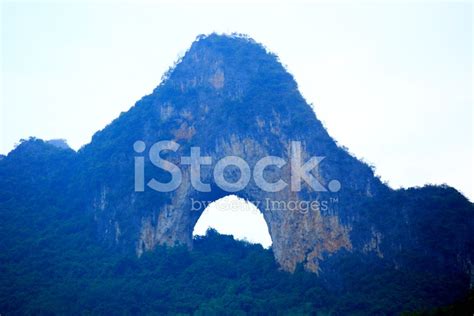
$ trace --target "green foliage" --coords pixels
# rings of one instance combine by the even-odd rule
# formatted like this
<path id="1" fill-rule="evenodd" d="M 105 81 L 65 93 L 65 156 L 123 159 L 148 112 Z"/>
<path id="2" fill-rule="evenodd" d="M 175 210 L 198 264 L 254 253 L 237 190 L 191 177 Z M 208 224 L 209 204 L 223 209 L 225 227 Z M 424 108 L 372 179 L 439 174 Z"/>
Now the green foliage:
<path id="1" fill-rule="evenodd" d="M 36 226 L 20 236 L 10 237 L 8 249 L 2 249 L 0 256 L 0 308 L 4 314 L 49 314 L 117 315 L 157 314 L 208 315 L 287 314 L 306 315 L 319 313 L 323 315 L 338 315 L 353 314 L 358 315 L 394 313 L 404 310 L 417 310 L 433 304 L 423 294 L 423 284 L 440 282 L 446 287 L 450 283 L 427 274 L 415 273 L 402 269 L 397 272 L 377 263 L 370 268 L 362 262 L 346 257 L 338 259 L 343 285 L 338 288 L 330 276 L 324 277 L 305 272 L 300 266 L 294 274 L 281 271 L 276 265 L 271 250 L 265 250 L 261 246 L 236 241 L 230 236 L 223 236 L 212 230 L 204 237 L 197 237 L 192 251 L 182 247 L 158 247 L 152 252 L 147 252 L 140 259 L 133 255 L 121 254 L 101 248 L 91 239 L 84 239 L 89 226 L 80 223 L 79 218 L 70 218 L 65 228 L 54 229 L 63 219 L 58 216 L 58 210 L 47 210 L 47 222 L 41 227 Z M 82 229 L 80 233 L 67 227 L 77 225 Z M 444 299 L 435 297 L 437 293 L 429 293 L 430 299 Z"/>

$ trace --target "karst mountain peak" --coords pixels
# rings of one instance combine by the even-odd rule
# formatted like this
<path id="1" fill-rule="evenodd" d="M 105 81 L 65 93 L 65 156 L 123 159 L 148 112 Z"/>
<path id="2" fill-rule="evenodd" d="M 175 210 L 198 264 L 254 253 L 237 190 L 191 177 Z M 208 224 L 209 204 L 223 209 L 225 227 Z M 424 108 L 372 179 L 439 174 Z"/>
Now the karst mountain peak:
<path id="1" fill-rule="evenodd" d="M 467 85 L 472 57 L 467 5 L 385 6 L 280 3 L 276 6 L 254 3 L 225 5 L 195 1 L 99 5 L 62 5 L 58 2 L 24 3 L 9 1 L 2 21 L 3 71 L 7 90 L 0 111 L 2 153 L 0 159 L 0 315 L 470 315 L 474 316 L 474 203 L 449 183 L 469 191 L 469 135 L 470 92 Z"/>
<path id="2" fill-rule="evenodd" d="M 358 258 L 369 256 L 378 258 L 389 264 L 400 264 L 404 253 L 423 245 L 435 256 L 444 256 L 442 248 L 447 239 L 425 244 L 428 232 L 417 226 L 421 217 L 424 222 L 436 222 L 451 212 L 448 204 L 436 205 L 429 195 L 450 196 L 455 190 L 445 187 L 430 187 L 406 190 L 393 190 L 376 177 L 371 167 L 350 154 L 332 139 L 300 92 L 295 81 L 274 55 L 253 40 L 245 36 L 212 34 L 198 37 L 188 50 L 163 77 L 162 81 L 153 93 L 142 98 L 130 109 L 93 136 L 92 141 L 77 153 L 68 152 L 66 163 L 52 167 L 51 175 L 67 184 L 63 189 L 64 195 L 71 196 L 70 204 L 93 217 L 97 228 L 96 235 L 98 240 L 112 249 L 141 256 L 161 245 L 172 246 L 178 245 L 193 246 L 193 228 L 204 210 L 192 211 L 192 200 L 215 201 L 232 193 L 257 205 L 267 224 L 272 241 L 272 252 L 281 268 L 291 272 L 301 264 L 306 270 L 317 273 L 324 272 L 324 265 L 347 256 Z M 254 167 L 263 157 L 280 157 L 286 164 L 265 170 L 265 178 L 274 181 L 282 179 L 289 183 L 291 179 L 291 155 L 297 147 L 302 161 L 307 161 L 313 157 L 323 158 L 312 174 L 322 190 L 315 190 L 305 183 L 297 192 L 287 188 L 274 192 L 263 191 L 253 179 L 243 188 L 235 192 L 226 192 L 216 183 L 212 170 L 218 161 L 230 156 L 237 157 Z M 169 182 L 170 173 L 152 163 L 152 146 L 159 141 L 170 141 L 177 145 L 175 150 L 166 153 L 165 158 L 181 169 L 183 181 L 173 192 L 158 192 L 149 185 L 152 181 Z M 189 180 L 191 169 L 181 163 L 180 157 L 188 156 L 192 147 L 199 147 L 201 153 L 212 159 L 212 165 L 201 170 L 201 181 L 213 188 L 208 193 L 195 190 Z M 464 238 L 471 229 L 472 222 L 464 222 L 461 215 L 453 215 L 453 224 L 459 243 L 453 265 L 469 266 L 469 238 Z M 143 188 L 135 191 L 137 159 L 143 159 Z M 458 196 L 464 212 L 469 212 L 472 207 L 463 196 Z M 301 207 L 307 203 L 317 203 L 318 207 L 309 213 Z M 55 170 L 68 165 L 68 173 Z M 1 163 L 6 167 L 10 160 L 7 156 Z M 230 179 L 235 179 L 239 173 L 230 173 Z"/>

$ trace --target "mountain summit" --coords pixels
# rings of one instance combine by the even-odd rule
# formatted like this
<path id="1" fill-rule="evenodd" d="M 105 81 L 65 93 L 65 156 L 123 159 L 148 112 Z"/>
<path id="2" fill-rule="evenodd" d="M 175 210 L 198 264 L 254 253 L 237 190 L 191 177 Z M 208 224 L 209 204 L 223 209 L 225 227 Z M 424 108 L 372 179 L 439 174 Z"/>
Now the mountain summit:
<path id="1" fill-rule="evenodd" d="M 297 89 L 297 84 L 273 54 L 267 52 L 263 46 L 244 36 L 211 35 L 200 36 L 177 64 L 167 72 L 161 85 L 103 130 L 94 135 L 92 142 L 78 153 L 79 159 L 89 173 L 84 184 L 92 187 L 88 209 L 95 214 L 100 228 L 99 236 L 110 243 L 128 249 L 133 248 L 139 255 L 161 244 L 185 244 L 192 247 L 192 230 L 201 212 L 190 212 L 192 200 L 214 201 L 228 194 L 214 184 L 211 169 L 202 167 L 202 182 L 211 184 L 213 191 L 208 193 L 196 192 L 186 180 L 175 192 L 161 193 L 148 189 L 143 192 L 133 192 L 133 160 L 136 154 L 132 149 L 135 141 L 140 140 L 146 144 L 146 179 L 167 179 L 169 174 L 153 167 L 147 155 L 150 146 L 159 140 L 172 140 L 181 145 L 171 158 L 184 172 L 183 179 L 190 179 L 189 167 L 180 165 L 178 157 L 188 155 L 191 147 L 199 146 L 201 154 L 211 157 L 214 163 L 227 156 L 238 156 L 252 166 L 265 156 L 280 156 L 287 162 L 291 161 L 292 142 L 299 142 L 303 161 L 315 156 L 324 158 L 319 165 L 315 175 L 324 190 L 315 191 L 306 185 L 298 193 L 287 189 L 274 193 L 261 191 L 253 181 L 235 194 L 262 206 L 266 200 L 276 201 L 315 202 L 325 206 L 313 212 L 291 208 L 260 208 L 269 227 L 275 258 L 285 270 L 293 271 L 300 263 L 313 272 L 319 272 L 321 261 L 337 253 L 372 254 L 395 263 L 397 254 L 422 245 L 426 237 L 415 226 L 419 219 L 426 221 L 439 219 L 454 211 L 439 205 L 436 210 L 421 209 L 410 200 L 418 198 L 416 191 L 393 191 L 379 180 L 368 165 L 358 160 L 336 144 Z M 466 237 L 473 223 L 454 213 L 451 221 L 459 221 L 449 234 L 461 234 Z M 279 177 L 289 181 L 291 169 L 289 162 L 279 169 L 266 169 L 266 176 L 275 180 Z M 465 266 L 473 252 L 466 254 L 468 240 L 462 240 L 456 258 L 463 258 L 459 264 Z M 340 186 L 339 192 L 332 192 L 328 188 L 335 179 Z M 431 244 L 430 254 L 439 253 L 440 249 Z M 386 204 L 394 199 L 400 200 L 398 205 Z M 442 194 L 448 189 L 432 188 Z"/>
<path id="2" fill-rule="evenodd" d="M 287 270 L 293 271 L 298 263 L 304 263 L 307 269 L 318 272 L 319 263 L 325 256 L 342 250 L 351 251 L 361 250 L 378 233 L 376 229 L 361 241 L 351 238 L 351 234 L 359 234 L 353 226 L 353 218 L 360 218 L 363 204 L 389 189 L 376 178 L 370 168 L 336 145 L 299 92 L 293 78 L 272 54 L 249 38 L 237 36 L 221 36 L 213 34 L 207 37 L 200 37 L 178 63 L 165 76 L 162 84 L 109 126 L 94 136 L 91 144 L 85 147 L 79 154 L 91 171 L 88 181 L 96 184 L 89 192 L 95 192 L 89 204 L 103 228 L 101 236 L 112 243 L 128 247 L 134 247 L 139 255 L 159 244 L 185 244 L 191 247 L 193 228 L 201 213 L 190 211 L 192 200 L 213 201 L 232 193 L 221 191 L 212 178 L 211 168 L 201 170 L 203 182 L 211 185 L 215 189 L 207 193 L 197 192 L 188 182 L 190 169 L 176 161 L 184 173 L 182 185 L 174 192 L 162 193 L 147 189 L 144 193 L 131 190 L 134 152 L 132 148 L 135 141 L 143 141 L 148 148 L 159 140 L 171 140 L 180 144 L 175 156 L 187 156 L 191 147 L 199 146 L 201 154 L 212 158 L 214 163 L 227 156 L 238 156 L 252 166 L 266 156 L 280 157 L 287 163 L 278 170 L 268 168 L 265 176 L 276 179 L 278 174 L 289 183 L 291 176 L 290 161 L 293 144 L 298 144 L 301 158 L 306 160 L 314 156 L 325 157 L 315 175 L 323 188 L 319 193 L 304 185 L 298 193 L 287 188 L 278 192 L 264 192 L 252 181 L 243 189 L 233 193 L 262 206 L 267 199 L 277 204 L 312 202 L 326 204 L 337 201 L 332 205 L 308 213 L 304 210 L 268 207 L 261 209 L 269 228 L 276 260 Z M 146 180 L 167 177 L 156 169 L 146 171 Z M 342 185 L 340 192 L 332 193 L 327 189 L 333 179 Z M 97 157 L 106 161 L 101 172 L 97 172 Z M 123 226 L 129 226 L 131 217 L 136 224 L 124 233 Z"/>
<path id="3" fill-rule="evenodd" d="M 369 271 L 374 267 L 382 267 L 397 274 L 402 268 L 434 280 L 429 286 L 444 293 L 447 279 L 459 290 L 445 294 L 448 300 L 468 291 L 474 256 L 474 209 L 472 204 L 454 189 L 446 186 L 394 190 L 381 182 L 370 167 L 350 154 L 332 139 L 298 90 L 296 82 L 273 54 L 245 35 L 211 35 L 198 37 L 184 56 L 164 75 L 162 83 L 149 95 L 142 98 L 129 110 L 93 136 L 91 143 L 76 153 L 33 140 L 38 147 L 56 162 L 63 156 L 67 163 L 55 163 L 46 169 L 47 158 L 28 160 L 29 154 L 34 157 L 39 154 L 28 149 L 26 141 L 0 162 L 1 205 L 7 210 L 9 203 L 21 200 L 20 192 L 7 188 L 25 188 L 21 193 L 31 197 L 21 201 L 30 208 L 40 201 L 48 201 L 52 206 L 92 219 L 95 229 L 91 236 L 111 252 L 128 253 L 141 256 L 161 245 L 171 246 L 182 245 L 193 248 L 193 228 L 204 209 L 193 210 L 192 201 L 214 201 L 230 194 L 235 194 L 255 204 L 263 214 L 273 242 L 272 249 L 276 261 L 283 270 L 294 272 L 299 265 L 343 287 L 344 281 L 337 277 L 349 269 Z M 249 165 L 252 172 L 248 184 L 234 191 L 227 190 L 216 180 L 215 169 L 225 157 L 235 157 Z M 209 158 L 211 162 L 200 168 L 200 182 L 210 186 L 210 190 L 196 190 L 190 179 L 196 170 L 185 160 L 197 146 L 201 155 Z M 255 177 L 255 168 L 264 157 L 273 157 L 272 163 L 261 170 L 263 179 L 270 184 L 284 180 L 287 186 L 275 191 L 262 189 Z M 179 185 L 169 192 L 157 192 L 152 184 L 172 182 L 170 162 L 179 169 L 181 176 Z M 235 185 L 245 172 L 229 167 L 223 171 L 227 181 Z M 154 144 L 161 141 L 173 142 L 176 146 L 157 151 Z M 307 175 L 299 165 L 309 161 L 315 163 Z M 37 195 L 39 185 L 52 189 L 47 195 Z M 293 177 L 306 180 L 295 191 Z M 163 158 L 161 166 L 154 161 L 157 157 Z M 40 170 L 49 170 L 43 177 Z"/>

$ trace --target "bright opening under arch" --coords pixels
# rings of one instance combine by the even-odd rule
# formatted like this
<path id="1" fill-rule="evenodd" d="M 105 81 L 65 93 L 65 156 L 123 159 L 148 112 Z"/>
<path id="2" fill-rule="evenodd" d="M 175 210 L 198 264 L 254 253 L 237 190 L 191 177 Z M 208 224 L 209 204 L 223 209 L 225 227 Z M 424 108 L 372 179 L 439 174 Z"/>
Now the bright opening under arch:
<path id="1" fill-rule="evenodd" d="M 267 225 L 262 214 L 254 204 L 234 195 L 229 195 L 213 202 L 209 204 L 201 215 L 194 228 L 193 232 L 193 236 L 204 236 L 209 228 L 213 228 L 221 234 L 229 235 L 233 235 L 235 240 L 244 240 L 251 243 L 259 243 L 265 248 L 269 248 L 272 242 Z"/>

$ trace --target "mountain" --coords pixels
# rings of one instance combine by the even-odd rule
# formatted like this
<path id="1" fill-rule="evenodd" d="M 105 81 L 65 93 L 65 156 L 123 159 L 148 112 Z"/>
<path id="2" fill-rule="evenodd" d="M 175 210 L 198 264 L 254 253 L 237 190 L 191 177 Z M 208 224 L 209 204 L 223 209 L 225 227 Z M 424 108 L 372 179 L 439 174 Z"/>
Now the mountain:
<path id="1" fill-rule="evenodd" d="M 35 139 L 26 140 L 0 161 L 1 268 L 4 273 L 2 288 L 9 284 L 21 292 L 29 282 L 15 276 L 15 266 L 38 271 L 50 265 L 67 274 L 80 272 L 73 268 L 77 261 L 96 262 L 101 266 L 120 255 L 140 266 L 150 253 L 167 251 L 162 246 L 180 249 L 184 246 L 192 253 L 196 251 L 196 241 L 192 237 L 193 228 L 204 209 L 193 210 L 193 201 L 214 201 L 231 193 L 253 202 L 263 214 L 273 242 L 271 251 L 285 278 L 296 288 L 292 275 L 303 275 L 307 284 L 322 286 L 329 292 L 304 298 L 308 313 L 319 300 L 323 310 L 331 310 L 338 302 L 334 297 L 346 297 L 344 309 L 335 310 L 343 314 L 355 310 L 382 313 L 421 309 L 450 303 L 464 296 L 472 285 L 474 246 L 474 206 L 454 188 L 439 186 L 393 190 L 376 177 L 371 167 L 354 157 L 332 139 L 298 90 L 296 82 L 273 54 L 245 35 L 211 35 L 198 37 L 181 60 L 165 74 L 160 85 L 92 138 L 91 142 L 76 153 L 67 147 Z M 190 156 L 196 146 L 211 163 L 200 168 L 200 183 L 209 185 L 210 191 L 196 189 L 190 179 L 197 170 L 181 158 Z M 256 177 L 258 165 L 267 156 L 275 164 L 259 170 L 265 182 L 285 181 L 287 185 L 279 190 L 264 189 Z M 246 162 L 250 169 L 224 168 L 225 181 L 216 177 L 216 168 L 230 156 L 234 163 Z M 170 182 L 179 170 L 182 177 L 177 187 L 169 192 L 158 192 L 152 184 Z M 388 298 L 396 301 L 384 310 L 379 303 Z M 246 175 L 250 176 L 248 184 L 235 188 Z M 153 144 L 167 140 L 163 152 Z M 354 297 L 355 293 L 371 293 L 372 297 Z M 241 246 L 229 245 L 229 253 Z M 228 265 L 240 266 L 239 262 L 227 261 Z M 303 169 L 309 160 L 312 168 Z M 56 297 L 42 293 L 48 300 Z M 185 282 L 173 279 L 177 286 Z M 36 265 L 29 266 L 25 258 Z M 189 256 L 180 252 L 181 259 Z M 197 311 L 195 307 L 183 312 Z M 127 270 L 129 278 L 135 274 Z"/>
<path id="2" fill-rule="evenodd" d="M 181 146 L 171 158 L 179 166 L 179 157 L 190 155 L 190 147 L 199 146 L 202 155 L 211 157 L 214 163 L 229 155 L 241 157 L 251 166 L 265 156 L 278 156 L 289 162 L 292 141 L 301 142 L 301 156 L 305 160 L 312 156 L 325 156 L 324 162 L 320 166 L 318 178 L 325 187 L 333 178 L 343 183 L 344 188 L 336 194 L 316 192 L 304 186 L 300 192 L 293 192 L 288 188 L 276 193 L 268 193 L 258 188 L 253 181 L 236 195 L 263 204 L 267 198 L 273 201 L 328 201 L 332 197 L 339 199 L 338 204 L 325 216 L 319 211 L 303 214 L 297 209 L 289 211 L 284 207 L 280 209 L 262 209 L 273 243 L 275 258 L 286 270 L 293 271 L 298 263 L 304 262 L 308 269 L 317 271 L 320 257 L 344 249 L 351 251 L 363 247 L 378 231 L 376 227 L 371 230 L 375 232 L 360 242 L 350 238 L 350 231 L 354 229 L 351 218 L 360 216 L 361 205 L 374 196 L 388 190 L 373 174 L 372 170 L 336 145 L 299 92 L 295 81 L 275 58 L 261 46 L 246 38 L 211 35 L 195 42 L 184 57 L 152 94 L 143 98 L 135 106 L 93 137 L 92 142 L 78 154 L 87 171 L 87 181 L 95 185 L 88 190 L 95 193 L 89 203 L 91 211 L 97 214 L 102 237 L 113 244 L 134 249 L 139 254 L 152 249 L 158 244 L 172 245 L 179 243 L 191 246 L 193 227 L 200 216 L 200 212 L 190 212 L 190 200 L 213 201 L 230 193 L 215 186 L 211 168 L 202 168 L 202 180 L 213 187 L 212 192 L 202 194 L 189 185 L 189 168 L 183 166 L 183 184 L 174 192 L 160 193 L 148 188 L 143 192 L 133 192 L 133 158 L 138 155 L 133 151 L 133 143 L 138 140 L 144 141 L 148 148 L 159 140 L 173 140 Z M 146 159 L 146 180 L 166 177 Z M 290 171 L 287 164 L 280 172 L 288 183 Z M 269 169 L 266 176 L 277 176 L 278 171 Z M 97 161 L 102 161 L 100 169 Z"/>

